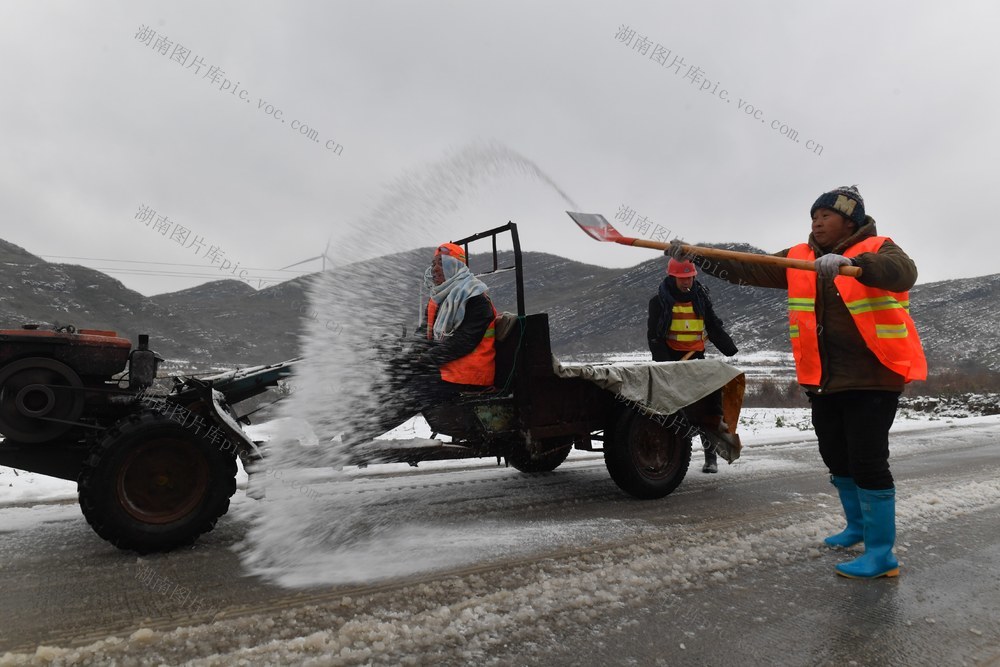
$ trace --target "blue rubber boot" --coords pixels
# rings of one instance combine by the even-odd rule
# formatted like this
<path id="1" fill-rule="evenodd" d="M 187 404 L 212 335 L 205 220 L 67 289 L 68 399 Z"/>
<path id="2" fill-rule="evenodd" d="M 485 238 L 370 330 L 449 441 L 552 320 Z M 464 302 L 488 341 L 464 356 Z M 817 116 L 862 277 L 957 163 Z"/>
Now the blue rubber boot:
<path id="1" fill-rule="evenodd" d="M 833 547 L 849 547 L 859 543 L 863 540 L 863 521 L 860 500 L 858 494 L 858 488 L 851 477 L 831 476 L 831 483 L 837 488 L 847 522 L 847 528 L 839 533 L 825 538 L 823 543 Z"/>
<path id="2" fill-rule="evenodd" d="M 867 579 L 881 577 L 894 577 L 899 575 L 899 564 L 892 552 L 896 536 L 895 523 L 895 489 L 873 490 L 857 488 L 863 517 L 865 553 L 853 561 L 836 566 L 837 574 L 847 577 Z"/>

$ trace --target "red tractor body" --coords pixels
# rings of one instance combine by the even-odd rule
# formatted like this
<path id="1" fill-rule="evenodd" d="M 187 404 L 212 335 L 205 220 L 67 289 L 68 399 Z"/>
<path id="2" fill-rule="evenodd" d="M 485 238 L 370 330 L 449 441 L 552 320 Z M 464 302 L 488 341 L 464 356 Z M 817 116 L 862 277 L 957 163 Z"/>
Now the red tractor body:
<path id="1" fill-rule="evenodd" d="M 242 370 L 205 378 L 174 377 L 170 390 L 157 392 L 153 387 L 160 359 L 148 346 L 148 336 L 140 335 L 137 349 L 113 331 L 63 328 L 45 331 L 31 325 L 0 332 L 0 465 L 78 482 L 80 505 L 89 523 L 100 536 L 126 550 L 161 551 L 190 543 L 213 526 L 228 509 L 230 496 L 235 492 L 236 456 L 248 461 L 260 457 L 256 447 L 236 421 L 229 405 L 263 392 L 289 373 L 291 362 Z"/>

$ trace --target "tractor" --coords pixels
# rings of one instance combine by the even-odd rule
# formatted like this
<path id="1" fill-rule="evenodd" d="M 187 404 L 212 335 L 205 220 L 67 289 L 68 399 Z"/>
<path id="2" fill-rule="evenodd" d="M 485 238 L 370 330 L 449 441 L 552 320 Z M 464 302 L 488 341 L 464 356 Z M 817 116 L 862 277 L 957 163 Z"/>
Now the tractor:
<path id="1" fill-rule="evenodd" d="M 236 488 L 237 457 L 250 472 L 267 466 L 262 450 L 244 431 L 231 406 L 266 391 L 291 374 L 299 359 L 201 377 L 177 375 L 166 392 L 154 386 L 161 358 L 149 348 L 149 335 L 140 335 L 136 347 L 113 331 L 60 327 L 51 331 L 27 324 L 21 329 L 0 329 L 0 465 L 78 482 L 80 509 L 97 534 L 121 549 L 141 552 L 165 551 L 193 543 L 225 514 Z M 550 473 L 563 463 L 572 449 L 602 452 L 610 477 L 626 493 L 640 499 L 662 499 L 682 482 L 690 463 L 692 435 L 707 436 L 727 461 L 740 455 L 735 427 L 742 402 L 744 374 L 717 360 L 665 363 L 574 365 L 560 363 L 552 354 L 547 314 L 525 312 L 522 258 L 516 224 L 510 223 L 457 241 L 467 252 L 470 242 L 492 240 L 492 268 L 477 275 L 515 271 L 517 313 L 503 312 L 496 324 L 496 386 L 426 408 L 422 414 L 433 431 L 431 439 L 406 442 L 376 439 L 350 449 L 348 463 L 360 466 L 388 462 L 418 463 L 435 460 L 494 457 L 527 474 Z M 724 390 L 725 433 L 704 431 L 698 401 L 720 387 Z M 513 266 L 500 267 L 497 237 L 509 233 L 513 249 Z"/>
<path id="2" fill-rule="evenodd" d="M 247 464 L 260 459 L 260 451 L 235 418 L 230 406 L 267 390 L 290 373 L 296 360 L 197 378 L 176 375 L 168 392 L 153 390 L 160 359 L 149 347 L 149 335 L 140 335 L 137 348 L 113 331 L 60 327 L 51 331 L 27 324 L 21 329 L 0 330 L 0 465 L 78 482 L 79 505 L 95 533 L 122 549 L 140 552 L 165 551 L 192 543 L 228 511 L 230 499 L 236 490 L 237 456 Z"/>

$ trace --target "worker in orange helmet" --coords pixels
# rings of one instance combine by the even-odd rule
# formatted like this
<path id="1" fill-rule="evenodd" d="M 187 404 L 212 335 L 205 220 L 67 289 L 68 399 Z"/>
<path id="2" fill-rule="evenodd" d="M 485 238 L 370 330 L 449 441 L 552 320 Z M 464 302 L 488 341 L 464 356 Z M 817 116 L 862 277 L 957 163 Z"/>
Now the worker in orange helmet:
<path id="1" fill-rule="evenodd" d="M 723 327 L 723 322 L 715 313 L 706 287 L 696 280 L 697 270 L 693 263 L 671 258 L 668 263 L 666 275 L 659 287 L 657 295 L 650 299 L 647 326 L 647 338 L 653 361 L 685 361 L 691 359 L 705 359 L 705 340 L 711 341 L 725 356 L 733 356 L 739 350 Z M 694 406 L 689 411 L 703 413 L 698 425 L 704 426 L 701 437 L 705 458 L 703 473 L 718 473 L 716 446 L 710 441 L 717 433 L 728 432 L 723 423 L 722 392 L 720 388 Z"/>
<path id="2" fill-rule="evenodd" d="M 431 346 L 423 355 L 424 359 L 438 369 L 442 381 L 448 384 L 482 387 L 492 386 L 494 380 L 495 362 L 494 336 L 497 313 L 487 293 L 487 286 L 469 271 L 465 251 L 454 243 L 445 243 L 438 247 L 425 277 L 425 282 L 431 293 L 428 301 L 425 331 Z"/>
<path id="3" fill-rule="evenodd" d="M 497 313 L 487 293 L 487 286 L 469 271 L 465 250 L 456 244 L 444 243 L 436 248 L 431 264 L 425 271 L 424 282 L 430 292 L 425 323 L 417 331 L 417 338 L 408 341 L 402 354 L 387 363 L 388 379 L 376 390 L 380 395 L 373 403 L 379 407 L 362 416 L 352 428 L 348 439 L 353 443 L 359 443 L 381 435 L 430 407 L 449 400 L 464 392 L 482 391 L 493 385 L 495 372 L 494 332 Z"/>

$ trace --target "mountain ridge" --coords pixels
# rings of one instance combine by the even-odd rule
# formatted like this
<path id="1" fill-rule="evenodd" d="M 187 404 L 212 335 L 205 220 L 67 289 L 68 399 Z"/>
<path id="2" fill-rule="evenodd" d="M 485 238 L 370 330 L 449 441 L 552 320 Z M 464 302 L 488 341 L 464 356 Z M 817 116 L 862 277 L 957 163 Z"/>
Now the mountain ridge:
<path id="1" fill-rule="evenodd" d="M 45 327 L 72 324 L 79 328 L 113 329 L 135 342 L 139 333 L 149 333 L 152 347 L 164 357 L 182 360 L 197 368 L 270 363 L 299 355 L 299 334 L 307 318 L 323 317 L 311 309 L 308 295 L 315 273 L 257 290 L 239 279 L 217 280 L 186 289 L 146 297 L 101 272 L 74 264 L 50 263 L 13 244 L 0 240 L 0 268 L 8 288 L 0 293 L 0 328 L 14 329 L 30 322 Z M 627 268 L 601 267 L 542 252 L 523 252 L 526 311 L 549 313 L 553 350 L 560 358 L 599 353 L 645 350 L 648 304 L 664 274 L 665 261 L 661 255 Z M 911 290 L 911 309 L 933 368 L 1000 370 L 1000 340 L 991 333 L 1000 327 L 1000 274 L 919 284 Z M 742 351 L 788 350 L 786 299 L 784 291 L 733 285 L 702 272 L 698 279 L 709 288 L 716 309 Z M 412 285 L 392 285 L 385 307 L 388 314 L 417 312 L 420 280 L 433 249 L 422 248 L 369 260 L 392 266 L 396 274 L 413 275 Z M 516 310 L 514 271 L 484 276 L 498 310 Z M 492 255 L 474 254 L 469 258 L 474 272 L 492 267 Z M 747 244 L 719 244 L 713 247 L 763 253 Z M 511 264 L 511 252 L 501 252 L 500 266 Z M 331 270 L 349 280 L 350 266 Z M 401 323 L 411 330 L 417 322 L 411 321 Z"/>

